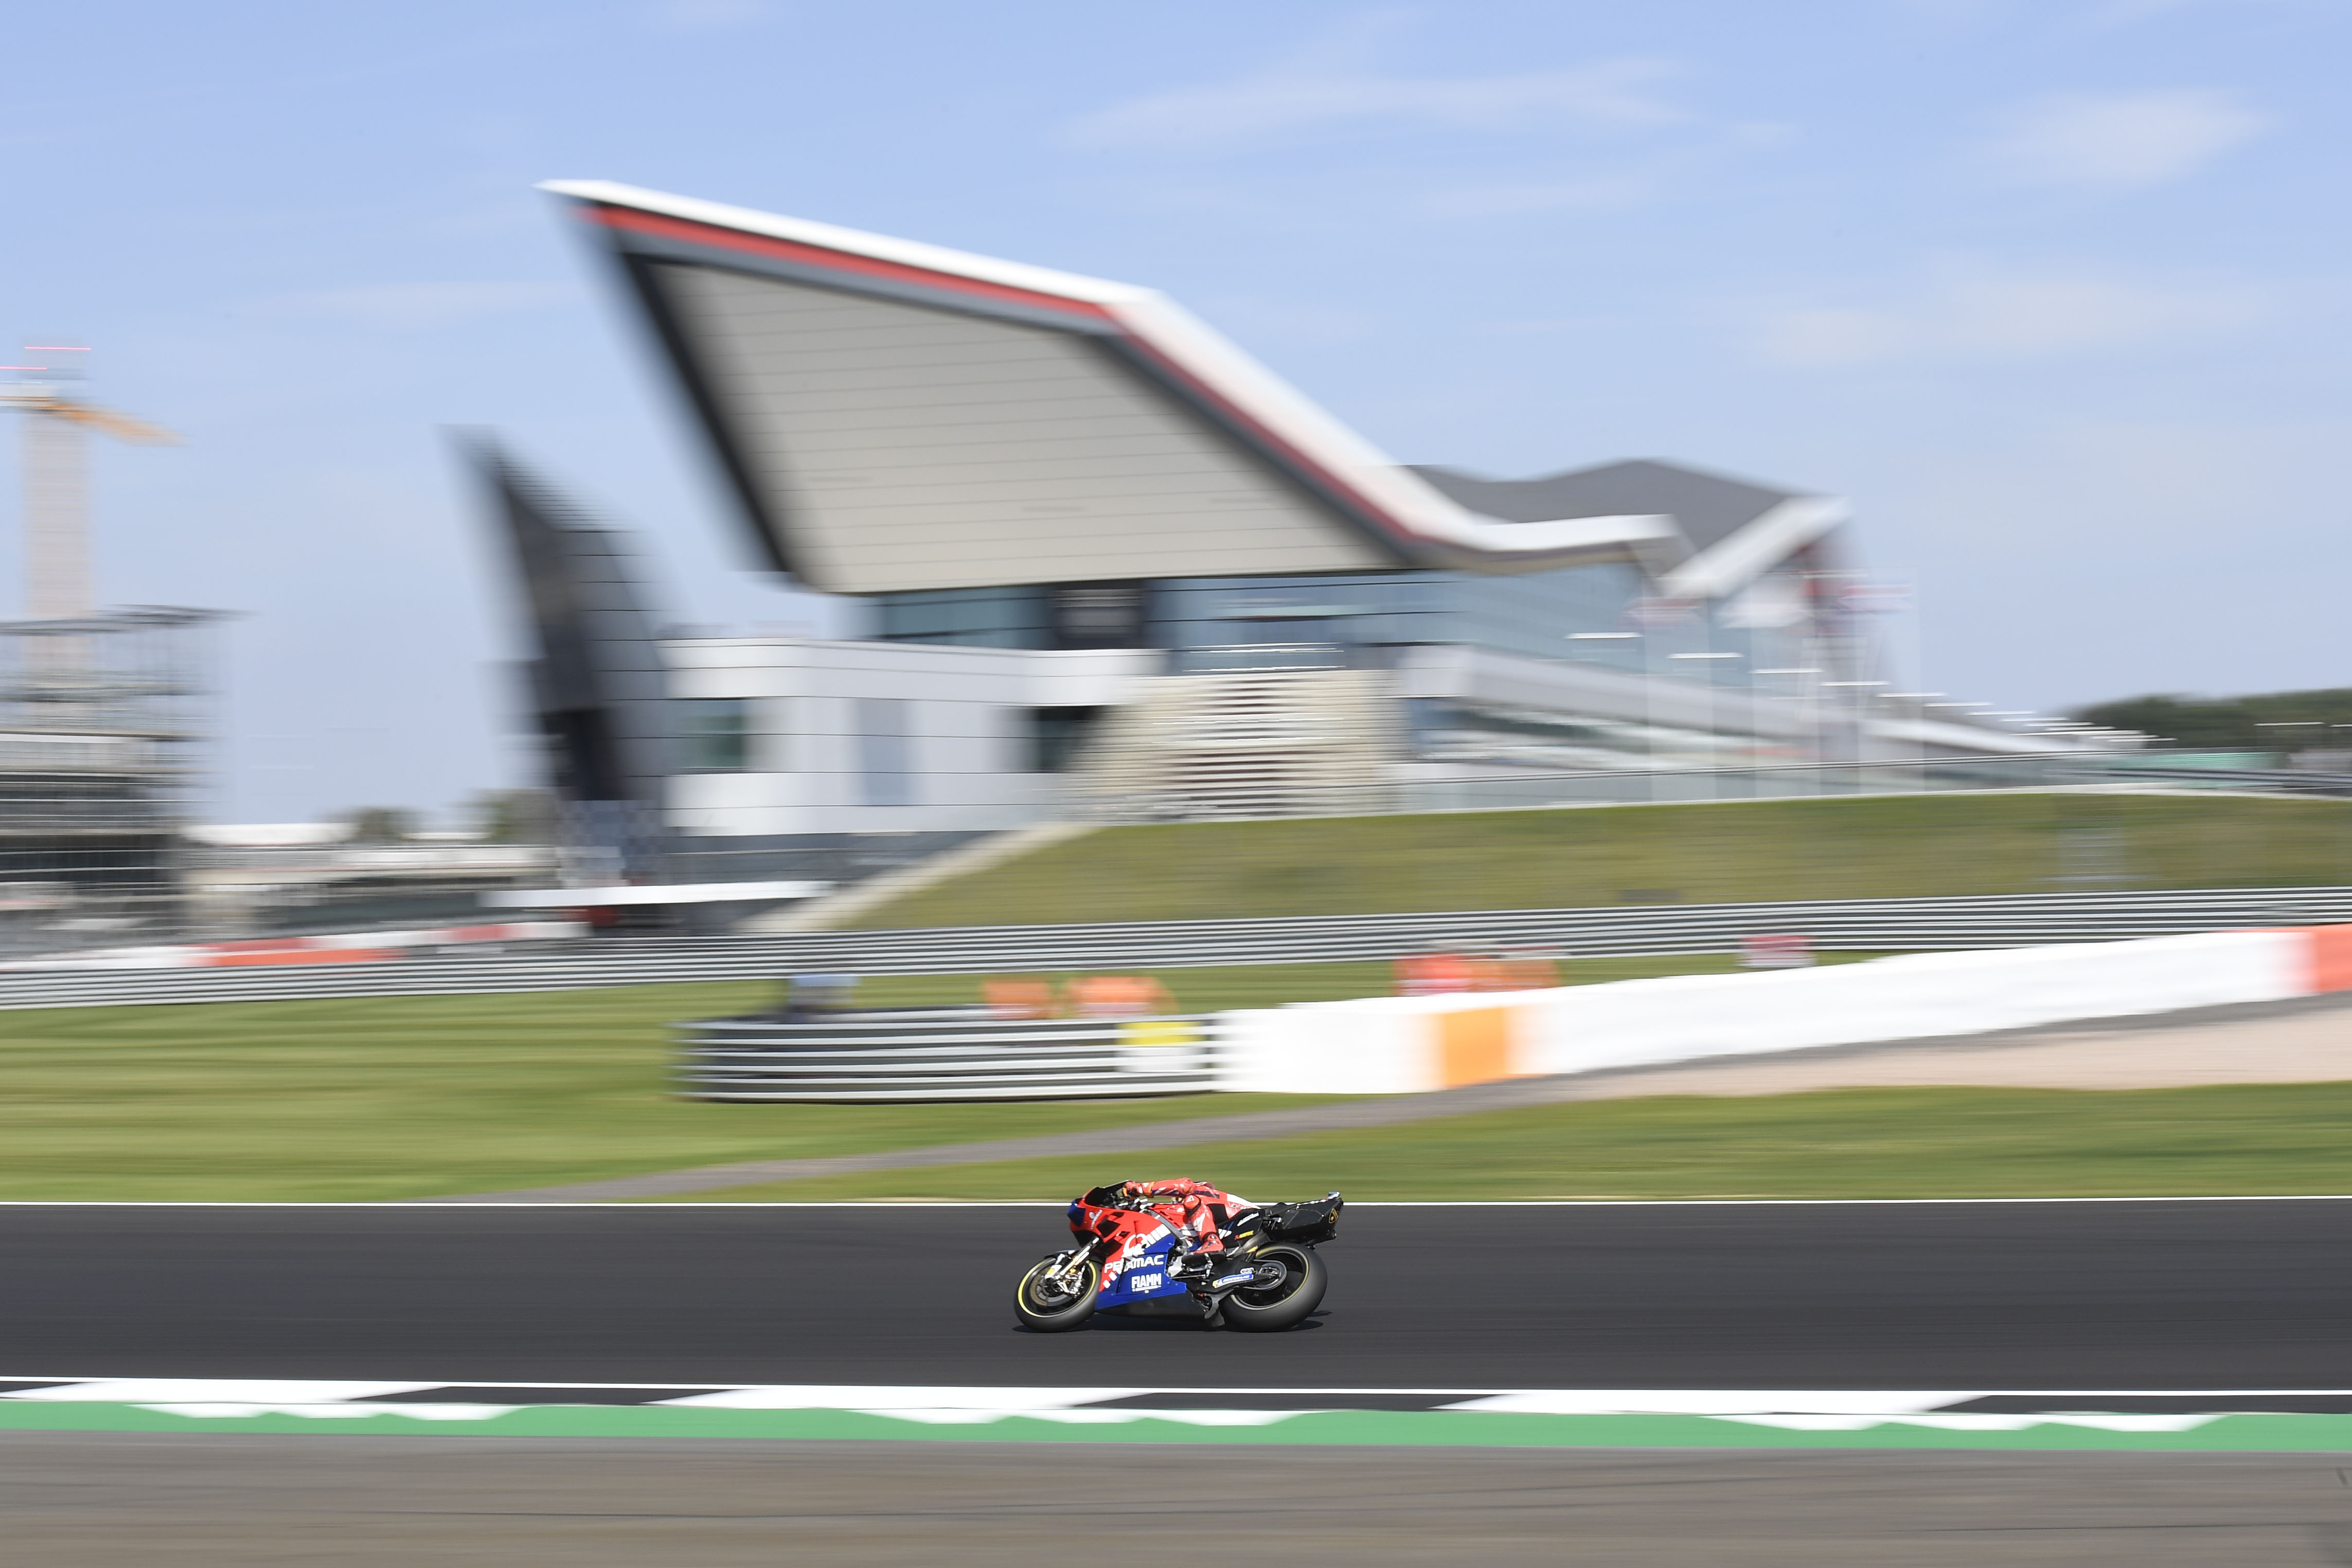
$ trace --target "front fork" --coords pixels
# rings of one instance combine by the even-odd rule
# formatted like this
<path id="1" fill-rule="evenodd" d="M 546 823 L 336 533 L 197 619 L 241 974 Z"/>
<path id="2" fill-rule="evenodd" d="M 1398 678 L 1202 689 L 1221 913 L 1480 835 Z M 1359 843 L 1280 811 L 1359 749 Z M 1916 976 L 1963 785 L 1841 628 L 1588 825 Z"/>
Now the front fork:
<path id="1" fill-rule="evenodd" d="M 1058 1282 L 1092 1258 L 1097 1251 L 1103 1244 L 1097 1240 L 1089 1242 L 1061 1256 L 1055 1267 L 1046 1271 L 1045 1278 Z"/>

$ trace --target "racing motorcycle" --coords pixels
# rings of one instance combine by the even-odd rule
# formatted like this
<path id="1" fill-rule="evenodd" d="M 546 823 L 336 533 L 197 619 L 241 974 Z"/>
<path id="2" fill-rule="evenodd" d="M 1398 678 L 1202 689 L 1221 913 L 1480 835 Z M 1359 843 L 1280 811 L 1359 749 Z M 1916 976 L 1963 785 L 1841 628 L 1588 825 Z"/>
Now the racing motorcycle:
<path id="1" fill-rule="evenodd" d="M 1066 1213 L 1076 1246 L 1040 1260 L 1023 1276 L 1016 1293 L 1016 1311 L 1021 1323 L 1035 1331 L 1066 1331 L 1084 1325 L 1097 1310 L 1189 1296 L 1199 1307 L 1202 1321 L 1243 1331 L 1273 1331 L 1294 1327 L 1315 1310 L 1326 1292 L 1328 1272 L 1315 1248 L 1333 1238 L 1344 1200 L 1337 1191 L 1319 1200 L 1252 1206 L 1221 1193 L 1208 1208 L 1223 1250 L 1202 1250 L 1200 1241 L 1157 1212 L 1152 1197 L 1129 1194 L 1123 1184 L 1093 1188 L 1071 1203 Z"/>

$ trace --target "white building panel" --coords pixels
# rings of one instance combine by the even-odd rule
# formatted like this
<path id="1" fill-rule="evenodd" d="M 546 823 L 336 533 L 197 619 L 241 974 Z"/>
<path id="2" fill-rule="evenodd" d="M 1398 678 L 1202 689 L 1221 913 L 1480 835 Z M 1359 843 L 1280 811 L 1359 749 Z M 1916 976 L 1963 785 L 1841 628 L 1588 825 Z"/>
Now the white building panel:
<path id="1" fill-rule="evenodd" d="M 778 638 L 695 638 L 666 645 L 675 696 L 744 700 L 750 737 L 746 771 L 683 773 L 670 780 L 669 805 L 677 825 L 692 834 L 715 837 L 995 829 L 1021 826 L 1047 815 L 1060 781 L 1034 772 L 1029 711 L 1039 707 L 1116 707 L 1160 666 L 1160 655 L 1148 650 L 1054 652 Z M 878 758 L 898 763 L 877 779 L 870 726 L 886 721 L 896 739 L 880 746 Z"/>
<path id="2" fill-rule="evenodd" d="M 838 592 L 875 592 L 1052 581 L 1383 569 L 1396 560 L 1134 374 L 1087 336 L 708 268 L 676 268 L 676 294 L 770 507 L 791 522 L 808 582 Z"/>

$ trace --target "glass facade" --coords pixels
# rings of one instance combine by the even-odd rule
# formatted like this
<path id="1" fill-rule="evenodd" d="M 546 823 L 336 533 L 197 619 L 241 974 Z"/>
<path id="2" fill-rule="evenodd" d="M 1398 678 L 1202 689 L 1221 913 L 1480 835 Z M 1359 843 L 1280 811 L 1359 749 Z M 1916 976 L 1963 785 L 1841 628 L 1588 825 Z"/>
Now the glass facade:
<path id="1" fill-rule="evenodd" d="M 877 640 L 1034 650 L 1053 647 L 1051 604 L 1047 591 L 1043 585 L 1013 586 L 886 594 L 871 598 L 878 616 Z"/>
<path id="2" fill-rule="evenodd" d="M 1625 630 L 1629 612 L 1644 595 L 1644 579 L 1639 568 L 1628 564 L 1607 564 L 1514 576 L 1450 575 L 1449 596 L 1454 635 L 1444 639 L 1528 658 L 1554 660 L 1577 658 L 1628 668 L 1639 668 L 1638 640 L 1570 641 L 1570 633 Z"/>
<path id="3" fill-rule="evenodd" d="M 1231 577 L 1165 580 L 1153 584 L 1149 625 L 1151 645 L 1174 650 L 1274 646 L 1329 645 L 1361 650 L 1453 641 L 1447 611 L 1449 573 L 1405 572 L 1280 577 Z"/>
<path id="4" fill-rule="evenodd" d="M 1759 684 L 1751 671 L 1797 663 L 1790 637 L 1735 624 L 1719 605 L 1662 601 L 1639 568 L 1629 564 L 1601 564 L 1545 573 L 1494 576 L 1433 571 L 1285 576 L 1169 579 L 1137 584 L 1057 584 L 876 595 L 878 640 L 1028 649 L 1136 646 L 1177 652 L 1256 647 L 1336 647 L 1359 665 L 1386 662 L 1383 651 L 1420 645 L 1464 645 L 1537 659 L 1588 663 L 1650 677 L 1733 687 Z M 1129 600 L 1110 604 L 1112 590 L 1126 590 Z"/>
<path id="5" fill-rule="evenodd" d="M 1533 660 L 1597 666 L 1643 680 L 1814 701 L 1832 653 L 1808 626 L 1801 562 L 1722 602 L 1665 599 L 1641 567 L 1619 563 L 1512 576 L 1437 571 L 1167 579 L 1130 584 L 1070 584 L 878 595 L 883 639 L 1041 649 L 1127 646 L 1167 650 L 1172 672 L 1390 667 L 1412 647 L 1462 646 Z M 1617 716 L 1416 699 L 1407 713 L 1412 752 L 1427 761 L 1554 768 L 1722 766 L 1775 758 L 1790 744 L 1736 732 L 1736 706 L 1713 721 L 1706 705 L 1643 702 Z M 1048 772 L 1062 764 L 1077 716 L 1040 710 L 1033 718 L 1033 765 Z"/>

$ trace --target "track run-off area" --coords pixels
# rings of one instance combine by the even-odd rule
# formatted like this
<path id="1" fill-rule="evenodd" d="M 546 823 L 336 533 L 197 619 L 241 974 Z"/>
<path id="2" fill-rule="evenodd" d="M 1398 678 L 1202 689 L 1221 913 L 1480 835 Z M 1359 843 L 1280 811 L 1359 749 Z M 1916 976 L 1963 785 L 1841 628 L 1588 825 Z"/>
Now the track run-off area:
<path id="1" fill-rule="evenodd" d="M 1035 1336 L 1014 1327 L 1009 1293 L 1023 1267 L 1061 1243 L 1055 1205 L 0 1205 L 0 1428 L 691 1436 L 1755 1447 L 2352 1448 L 2352 1198 L 1948 1202 L 1355 1205 L 1328 1254 L 1334 1279 L 1323 1310 L 1302 1330 L 1263 1337 L 1213 1331 L 1185 1318 L 1101 1319 L 1079 1333 Z"/>

